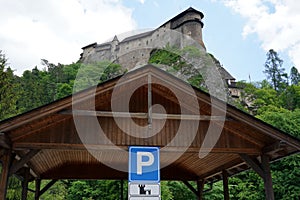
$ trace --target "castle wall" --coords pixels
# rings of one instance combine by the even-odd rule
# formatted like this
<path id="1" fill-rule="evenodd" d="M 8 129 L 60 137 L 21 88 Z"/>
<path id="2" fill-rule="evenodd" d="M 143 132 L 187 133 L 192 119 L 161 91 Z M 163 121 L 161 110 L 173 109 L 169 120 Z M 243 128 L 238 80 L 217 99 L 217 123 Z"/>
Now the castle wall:
<path id="1" fill-rule="evenodd" d="M 88 48 L 84 48 L 81 60 L 85 63 L 89 63 L 98 61 L 103 60 L 107 60 L 121 64 L 124 68 L 130 69 L 138 65 L 142 65 L 147 64 L 150 57 L 150 54 L 154 49 L 163 48 L 168 44 L 176 47 L 181 48 L 188 45 L 193 45 L 195 39 L 200 44 L 198 48 L 205 48 L 202 39 L 202 27 L 201 16 L 199 12 L 191 11 L 187 11 L 189 12 L 184 12 L 171 20 L 167 22 L 160 27 L 155 30 L 151 33 L 143 35 L 140 38 L 138 35 L 131 38 L 127 38 L 120 42 L 115 38 L 111 42 L 98 45 L 94 45 Z M 176 32 L 170 30 L 172 30 L 178 31 Z"/>

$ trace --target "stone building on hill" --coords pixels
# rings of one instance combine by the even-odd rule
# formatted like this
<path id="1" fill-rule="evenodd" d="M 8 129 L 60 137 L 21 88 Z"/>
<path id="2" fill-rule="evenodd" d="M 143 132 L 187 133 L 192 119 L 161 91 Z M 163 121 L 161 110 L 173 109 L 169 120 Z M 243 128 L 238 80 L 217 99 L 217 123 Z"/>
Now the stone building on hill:
<path id="1" fill-rule="evenodd" d="M 167 45 L 173 46 L 181 48 L 190 45 L 195 46 L 206 53 L 206 49 L 202 37 L 202 29 L 204 25 L 202 21 L 204 14 L 201 12 L 191 7 L 172 18 L 157 28 L 153 30 L 133 35 L 125 38 L 120 41 L 116 35 L 111 41 L 100 44 L 96 43 L 90 44 L 82 48 L 83 51 L 80 60 L 84 63 L 91 63 L 103 60 L 107 60 L 121 64 L 123 68 L 129 69 L 147 64 L 151 54 L 155 49 L 163 48 Z M 217 67 L 223 80 L 228 86 L 230 92 L 233 97 L 239 97 L 239 91 L 235 86 L 235 78 L 220 65 L 219 61 L 212 56 L 214 63 Z"/>

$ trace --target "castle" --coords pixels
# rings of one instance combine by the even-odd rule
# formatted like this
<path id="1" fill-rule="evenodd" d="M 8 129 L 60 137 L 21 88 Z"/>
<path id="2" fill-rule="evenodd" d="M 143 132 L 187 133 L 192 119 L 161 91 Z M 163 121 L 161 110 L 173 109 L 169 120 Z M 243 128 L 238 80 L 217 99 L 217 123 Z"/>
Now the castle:
<path id="1" fill-rule="evenodd" d="M 130 70 L 136 66 L 141 66 L 147 64 L 151 54 L 155 49 L 163 48 L 167 45 L 177 46 L 181 48 L 185 46 L 192 45 L 197 47 L 202 51 L 207 52 L 202 37 L 203 21 L 202 20 L 204 16 L 202 12 L 190 7 L 157 28 L 153 30 L 134 35 L 127 37 L 120 41 L 116 35 L 111 41 L 100 44 L 94 43 L 88 45 L 82 48 L 83 51 L 80 58 L 83 63 L 91 63 L 103 60 L 107 60 L 121 64 L 125 68 Z M 239 90 L 235 86 L 235 78 L 228 73 L 212 55 L 212 57 L 224 81 L 230 90 L 231 96 L 235 97 L 239 97 Z"/>

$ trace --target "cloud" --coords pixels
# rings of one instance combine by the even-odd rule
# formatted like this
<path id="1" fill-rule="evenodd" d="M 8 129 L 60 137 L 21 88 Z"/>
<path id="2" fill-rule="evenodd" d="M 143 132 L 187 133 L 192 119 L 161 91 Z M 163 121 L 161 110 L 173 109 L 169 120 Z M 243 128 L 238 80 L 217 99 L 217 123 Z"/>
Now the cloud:
<path id="1" fill-rule="evenodd" d="M 16 73 L 20 75 L 24 69 L 31 69 L 35 66 L 40 65 L 40 59 L 44 58 L 54 63 L 69 63 L 76 62 L 79 58 L 80 53 L 82 52 L 81 47 L 94 42 L 102 42 L 116 34 L 132 30 L 136 28 L 136 24 L 132 17 L 132 10 L 127 8 L 122 5 L 121 0 L 86 0 L 82 1 L 74 0 L 55 1 L 49 0 L 38 1 L 32 0 L 0 0 L 1 7 L 0 8 L 0 25 L 1 29 L 0 34 L 0 49 L 5 53 L 12 68 L 17 70 Z"/>
<path id="2" fill-rule="evenodd" d="M 262 44 L 262 48 L 267 51 L 272 48 L 277 51 L 287 52 L 292 61 L 300 71 L 300 11 L 300 5 L 299 0 L 221 0 L 225 5 L 246 19 L 246 24 L 243 30 L 243 36 L 246 37 L 250 34 L 256 33 Z"/>

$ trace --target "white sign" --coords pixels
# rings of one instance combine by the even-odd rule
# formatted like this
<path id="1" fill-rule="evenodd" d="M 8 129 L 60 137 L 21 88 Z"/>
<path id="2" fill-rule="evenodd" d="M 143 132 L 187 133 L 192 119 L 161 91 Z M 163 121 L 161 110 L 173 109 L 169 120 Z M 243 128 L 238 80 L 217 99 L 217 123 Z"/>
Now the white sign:
<path id="1" fill-rule="evenodd" d="M 135 183 L 129 183 L 129 189 L 128 187 L 129 195 L 129 200 L 160 200 L 160 184 L 158 183 L 147 184 Z"/>
<path id="2" fill-rule="evenodd" d="M 130 197 L 130 199 L 128 200 L 161 200 L 160 197 Z"/>

